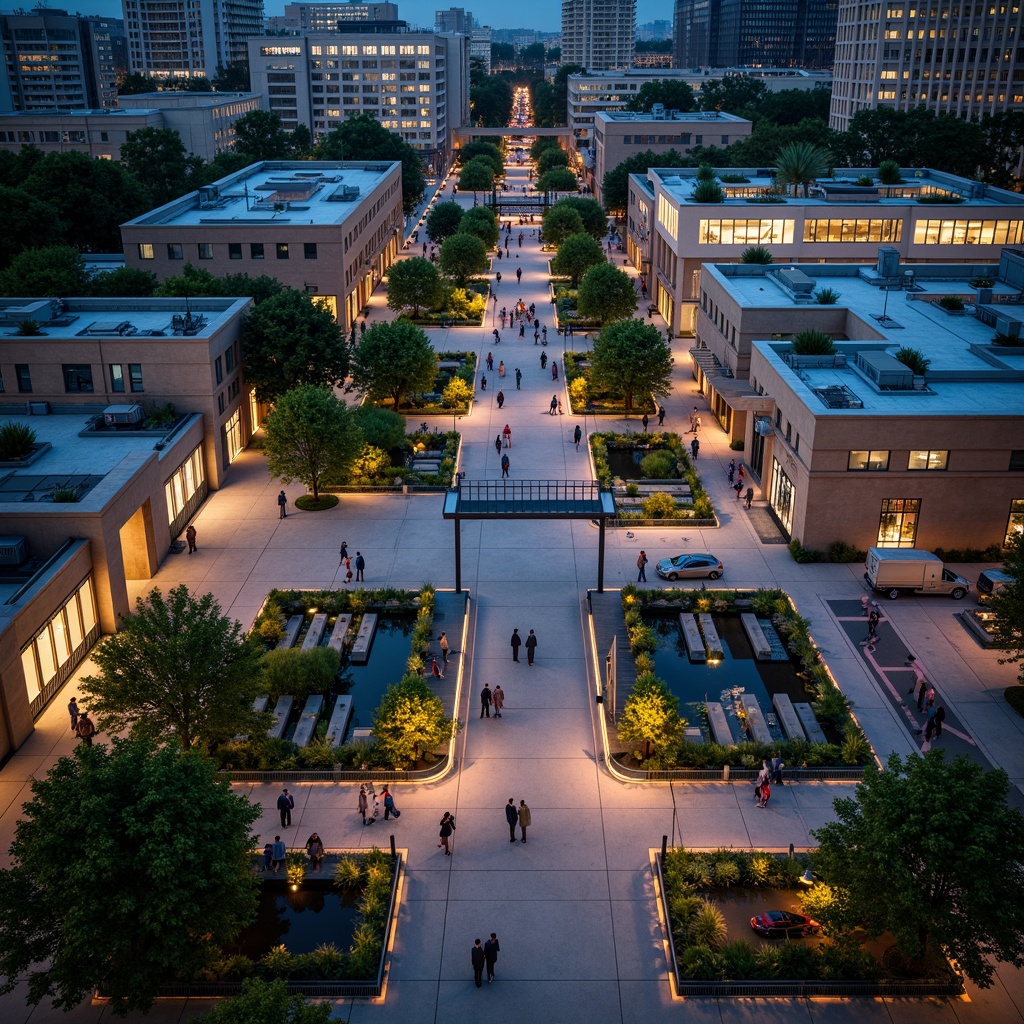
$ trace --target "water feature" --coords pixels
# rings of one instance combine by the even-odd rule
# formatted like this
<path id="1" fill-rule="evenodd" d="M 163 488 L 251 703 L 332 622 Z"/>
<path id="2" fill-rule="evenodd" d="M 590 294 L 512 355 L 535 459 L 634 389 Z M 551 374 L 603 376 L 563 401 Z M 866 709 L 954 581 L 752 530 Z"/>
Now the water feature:
<path id="1" fill-rule="evenodd" d="M 672 451 L 665 446 L 651 446 L 647 447 L 625 448 L 608 446 L 607 457 L 609 468 L 613 476 L 625 480 L 642 480 L 642 474 L 640 464 L 644 457 L 656 451 Z"/>

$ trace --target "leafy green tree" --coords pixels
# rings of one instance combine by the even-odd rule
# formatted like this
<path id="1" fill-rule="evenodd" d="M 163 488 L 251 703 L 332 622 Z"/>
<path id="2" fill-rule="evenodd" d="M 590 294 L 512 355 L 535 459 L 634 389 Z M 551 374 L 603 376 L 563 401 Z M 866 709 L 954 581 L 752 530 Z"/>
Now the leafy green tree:
<path id="1" fill-rule="evenodd" d="M 214 90 L 218 92 L 247 92 L 251 91 L 250 71 L 247 59 L 230 61 L 225 65 L 218 65 L 213 81 Z"/>
<path id="2" fill-rule="evenodd" d="M 548 171 L 557 167 L 567 167 L 569 163 L 569 158 L 567 153 L 559 147 L 547 147 L 541 153 L 536 162 L 536 167 L 538 175 L 543 175 Z"/>
<path id="3" fill-rule="evenodd" d="M 460 223 L 459 233 L 467 233 L 478 237 L 488 249 L 494 248 L 498 242 L 499 234 L 499 227 L 493 212 L 485 206 L 478 206 L 466 211 Z"/>
<path id="4" fill-rule="evenodd" d="M 257 306 L 268 299 L 278 295 L 286 290 L 285 286 L 276 278 L 266 275 L 259 275 L 252 277 L 246 273 L 228 274 L 221 278 L 221 289 L 218 294 L 229 297 L 251 297 Z"/>
<path id="5" fill-rule="evenodd" d="M 461 166 L 479 157 L 486 159 L 491 166 L 495 177 L 502 177 L 505 171 L 504 158 L 498 146 L 490 142 L 474 141 L 463 146 L 458 152 L 458 161 Z"/>
<path id="6" fill-rule="evenodd" d="M 363 114 L 346 120 L 317 143 L 314 152 L 317 159 L 344 160 L 400 161 L 402 166 L 403 209 L 407 216 L 414 211 L 422 198 L 425 187 L 422 156 L 414 147 L 384 127 L 369 114 Z"/>
<path id="7" fill-rule="evenodd" d="M 430 754 L 441 744 L 450 738 L 454 724 L 445 714 L 442 702 L 419 675 L 409 673 L 397 685 L 389 686 L 374 714 L 373 732 L 378 750 L 387 764 L 395 768 L 404 768 Z"/>
<path id="8" fill-rule="evenodd" d="M 441 246 L 439 254 L 439 265 L 442 272 L 455 280 L 460 287 L 464 287 L 471 276 L 484 272 L 490 266 L 484 243 L 474 235 L 460 233 L 447 238 Z"/>
<path id="9" fill-rule="evenodd" d="M 223 286 L 222 281 L 205 268 L 198 268 L 190 263 L 186 263 L 180 274 L 169 277 L 159 284 L 154 294 L 158 297 L 178 297 L 219 296 L 223 294 Z"/>
<path id="10" fill-rule="evenodd" d="M 607 232 L 607 218 L 600 204 L 592 198 L 579 196 L 566 196 L 555 205 L 575 210 L 580 215 L 583 225 L 583 230 L 595 239 L 601 239 Z"/>
<path id="11" fill-rule="evenodd" d="M 202 162 L 199 158 L 189 156 L 178 132 L 174 130 L 148 127 L 130 133 L 120 148 L 121 164 L 146 191 L 153 206 L 161 206 L 191 191 L 195 186 L 194 176 Z"/>
<path id="12" fill-rule="evenodd" d="M 781 126 L 794 125 L 806 119 L 814 119 L 827 123 L 830 115 L 831 98 L 832 92 L 831 87 L 818 85 L 811 89 L 788 89 L 775 92 L 767 92 L 758 99 L 755 106 L 748 106 L 742 116 L 748 117 L 752 114 L 757 118 L 769 121 Z"/>
<path id="13" fill-rule="evenodd" d="M 604 209 L 612 213 L 621 213 L 625 211 L 628 199 L 628 175 L 633 174 L 645 175 L 651 167 L 676 167 L 693 166 L 693 161 L 674 150 L 657 154 L 649 150 L 632 155 L 611 170 L 606 172 L 602 180 L 601 195 Z"/>
<path id="14" fill-rule="evenodd" d="M 273 111 L 255 110 L 244 115 L 235 122 L 236 148 L 254 161 L 287 159 L 290 155 L 290 145 L 289 134 L 284 128 L 280 115 Z"/>
<path id="15" fill-rule="evenodd" d="M 831 162 L 831 155 L 823 149 L 810 143 L 795 143 L 785 147 L 779 152 L 776 162 L 776 180 L 784 186 L 793 186 L 793 194 L 797 194 L 798 187 L 802 186 L 804 197 L 808 197 L 810 185 L 827 170 Z"/>
<path id="16" fill-rule="evenodd" d="M 666 110 L 677 110 L 685 112 L 694 110 L 696 106 L 696 99 L 694 91 L 688 83 L 671 79 L 663 79 L 643 84 L 636 94 L 625 107 L 628 111 L 647 112 L 652 110 L 654 104 L 659 103 L 663 104 Z"/>
<path id="17" fill-rule="evenodd" d="M 627 412 L 633 408 L 634 400 L 638 394 L 651 394 L 659 398 L 667 397 L 671 392 L 672 357 L 670 348 L 656 327 L 639 319 L 617 321 L 603 328 L 594 343 L 590 379 L 591 388 L 623 395 Z"/>
<path id="18" fill-rule="evenodd" d="M 629 276 L 608 262 L 590 268 L 583 276 L 580 282 L 578 297 L 578 309 L 582 317 L 598 320 L 602 325 L 631 317 L 637 307 L 637 295 Z"/>
<path id="19" fill-rule="evenodd" d="M 0 235 L 0 267 L 7 267 L 17 255 L 30 248 L 54 246 L 62 243 L 65 229 L 48 204 L 17 188 L 2 186 L 0 190 L 0 206 L 4 211 L 4 230 Z"/>
<path id="20" fill-rule="evenodd" d="M 313 153 L 314 145 L 311 132 L 308 126 L 300 123 L 289 133 L 289 158 L 294 159 L 310 159 Z"/>
<path id="21" fill-rule="evenodd" d="M 249 166 L 253 162 L 247 154 L 236 151 L 218 153 L 213 159 L 202 166 L 196 174 L 196 187 L 215 182 Z"/>
<path id="22" fill-rule="evenodd" d="M 241 330 L 247 383 L 254 384 L 258 400 L 270 402 L 297 384 L 312 384 L 334 387 L 343 385 L 348 371 L 348 350 L 342 337 L 340 328 L 329 310 L 314 303 L 306 293 L 291 289 L 284 289 L 248 311 L 243 318 Z"/>
<path id="23" fill-rule="evenodd" d="M 9 267 L 0 273 L 0 292 L 8 296 L 68 296 L 89 294 L 89 278 L 83 259 L 78 250 L 70 246 L 56 246 L 36 249 L 27 249 L 13 259 Z"/>
<path id="24" fill-rule="evenodd" d="M 554 273 L 569 276 L 573 287 L 577 286 L 581 276 L 591 267 L 607 262 L 601 244 L 584 232 L 569 237 L 563 241 L 551 263 L 551 267 Z"/>
<path id="25" fill-rule="evenodd" d="M 399 312 L 409 306 L 414 308 L 413 316 L 418 319 L 421 306 L 431 307 L 438 298 L 440 285 L 440 274 L 432 262 L 422 257 L 412 257 L 394 262 L 389 269 L 387 281 L 387 307 Z"/>
<path id="26" fill-rule="evenodd" d="M 768 92 L 768 88 L 763 82 L 744 76 L 731 76 L 726 78 L 702 82 L 700 97 L 700 108 L 705 111 L 720 111 L 737 114 L 749 107 L 755 107 Z"/>
<path id="27" fill-rule="evenodd" d="M 552 127 L 555 117 L 554 105 L 555 89 L 553 84 L 541 78 L 537 78 L 532 81 L 530 85 L 531 102 L 535 124 L 540 127 Z"/>
<path id="28" fill-rule="evenodd" d="M 141 741 L 115 740 L 112 745 L 79 746 L 72 757 L 61 757 L 46 777 L 32 782 L 33 797 L 16 826 L 9 857 L 14 866 L 0 873 L 0 991 L 8 993 L 25 977 L 32 1006 L 51 996 L 54 1007 L 71 1012 L 98 986 L 110 993 L 114 1014 L 149 1010 L 160 984 L 173 977 L 191 977 L 256 915 L 256 881 L 251 870 L 252 828 L 260 808 L 216 778 L 215 763 L 200 754 Z"/>
<path id="29" fill-rule="evenodd" d="M 551 127 L 559 127 L 567 125 L 568 97 L 568 76 L 584 71 L 582 65 L 571 63 L 567 63 L 559 66 L 553 82 L 553 93 L 551 103 L 553 117 L 551 125 L 537 125 Z"/>
<path id="30" fill-rule="evenodd" d="M 557 138 L 545 136 L 538 136 L 530 146 L 529 155 L 531 160 L 537 162 L 545 152 L 551 149 L 562 149 Z"/>
<path id="31" fill-rule="evenodd" d="M 470 90 L 470 98 L 471 124 L 481 127 L 501 127 L 508 124 L 512 112 L 513 95 L 511 86 L 506 78 L 493 75 L 484 79 Z"/>
<path id="32" fill-rule="evenodd" d="M 404 446 L 406 439 L 406 422 L 405 417 L 391 410 L 367 402 L 356 408 L 353 413 L 355 420 L 361 431 L 366 445 L 376 447 L 389 452 Z"/>
<path id="33" fill-rule="evenodd" d="M 118 96 L 136 95 L 155 91 L 156 85 L 151 77 L 138 73 L 131 73 L 118 78 L 116 85 Z"/>
<path id="34" fill-rule="evenodd" d="M 543 217 L 542 226 L 542 233 L 546 244 L 560 247 L 568 238 L 585 232 L 582 216 L 572 206 L 565 204 L 562 200 L 550 207 Z"/>
<path id="35" fill-rule="evenodd" d="M 1024 603 L 1024 535 L 1018 532 L 1012 532 L 1004 551 L 1004 569 L 1015 581 L 1003 586 L 992 595 L 991 604 L 995 617 L 992 627 L 995 648 L 1006 653 L 999 660 L 1000 664 L 1013 664 L 1021 666 L 1018 672 L 1018 681 L 1024 685 Z"/>
<path id="36" fill-rule="evenodd" d="M 537 190 L 546 192 L 575 191 L 579 188 L 575 174 L 567 168 L 560 168 L 556 167 L 543 174 L 537 182 Z"/>
<path id="37" fill-rule="evenodd" d="M 543 43 L 537 42 L 523 47 L 519 52 L 517 62 L 519 66 L 523 68 L 541 66 L 543 65 L 545 57 L 545 48 Z"/>
<path id="38" fill-rule="evenodd" d="M 491 59 L 493 65 L 504 63 L 514 63 L 516 54 L 514 45 L 510 43 L 491 43 Z"/>
<path id="39" fill-rule="evenodd" d="M 274 1024 L 329 1024 L 332 1018 L 332 1008 L 330 1002 L 308 1002 L 303 994 L 289 995 L 287 984 L 283 979 L 268 981 L 258 978 L 248 978 L 242 984 L 241 992 L 237 995 L 220 1001 L 209 1011 L 196 1019 L 196 1024 Z"/>
<path id="40" fill-rule="evenodd" d="M 449 237 L 457 233 L 463 214 L 462 208 L 457 202 L 449 201 L 436 204 L 428 215 L 425 225 L 428 237 L 436 244 L 441 244 Z"/>
<path id="41" fill-rule="evenodd" d="M 459 178 L 458 187 L 464 191 L 487 191 L 493 187 L 495 178 L 492 165 L 486 158 L 478 157 L 470 161 L 462 167 Z"/>
<path id="42" fill-rule="evenodd" d="M 546 52 L 545 61 L 550 64 L 559 64 L 561 60 L 561 46 L 557 47 L 551 47 Z"/>
<path id="43" fill-rule="evenodd" d="M 205 93 L 209 93 L 214 91 L 213 82 L 203 74 L 185 79 L 177 80 L 175 86 L 178 91 L 186 92 Z"/>
<path id="44" fill-rule="evenodd" d="M 324 478 L 341 479 L 362 449 L 363 439 L 350 410 L 327 386 L 310 384 L 300 384 L 278 397 L 264 424 L 266 438 L 264 446 L 269 474 L 287 483 L 296 479 L 305 485 L 315 501 L 319 499 L 319 488 Z"/>
<path id="45" fill-rule="evenodd" d="M 903 954 L 925 965 L 930 951 L 945 950 L 970 980 L 983 989 L 992 985 L 995 961 L 1024 966 L 1024 921 L 1019 910 L 1024 903 L 1024 877 L 1018 867 L 1024 862 L 1024 815 L 1008 806 L 1009 780 L 1002 770 L 987 771 L 962 755 L 947 763 L 943 749 L 931 749 L 924 756 L 891 754 L 883 771 L 869 764 L 853 798 L 836 799 L 833 804 L 837 820 L 811 832 L 820 843 L 814 864 L 828 884 L 847 890 L 850 912 L 873 939 L 889 931 Z"/>
<path id="46" fill-rule="evenodd" d="M 355 386 L 374 400 L 389 398 L 393 400 L 396 414 L 403 396 L 432 389 L 437 370 L 437 357 L 424 331 L 408 321 L 400 320 L 392 322 L 377 322 L 363 336 L 354 353 L 352 375 Z"/>
<path id="47" fill-rule="evenodd" d="M 681 740 L 686 721 L 680 717 L 678 709 L 678 698 L 674 697 L 663 682 L 651 673 L 646 673 L 637 679 L 624 706 L 623 712 L 617 724 L 620 741 L 631 747 L 637 747 L 641 760 L 646 760 L 655 752 L 664 756 L 670 756 Z"/>
<path id="48" fill-rule="evenodd" d="M 123 266 L 110 271 L 94 272 L 89 279 L 89 294 L 98 297 L 148 297 L 153 295 L 157 285 L 157 276 L 151 272 L 131 267 Z"/>
<path id="49" fill-rule="evenodd" d="M 201 748 L 250 728 L 253 724 L 252 701 L 260 692 L 259 647 L 245 636 L 239 623 L 225 616 L 211 593 L 196 598 L 183 583 L 165 595 L 155 587 L 145 600 L 138 598 L 134 613 L 123 617 L 119 631 L 102 639 L 90 656 L 100 672 L 83 680 L 83 689 L 102 729 L 117 733 L 128 731 L 134 738 Z"/>

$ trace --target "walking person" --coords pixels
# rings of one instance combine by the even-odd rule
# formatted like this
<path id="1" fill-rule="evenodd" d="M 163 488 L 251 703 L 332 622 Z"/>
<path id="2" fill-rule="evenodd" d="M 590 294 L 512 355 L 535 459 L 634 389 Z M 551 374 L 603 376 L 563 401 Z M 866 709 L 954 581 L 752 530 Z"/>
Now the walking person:
<path id="1" fill-rule="evenodd" d="M 767 805 L 771 795 L 771 787 L 770 782 L 767 778 L 761 787 L 759 802 L 757 806 L 764 809 Z"/>
<path id="2" fill-rule="evenodd" d="M 493 357 L 491 352 L 488 352 L 486 359 L 486 367 L 488 371 L 493 371 Z M 497 330 L 495 329 L 493 333 L 496 340 L 499 336 Z"/>
<path id="3" fill-rule="evenodd" d="M 557 394 L 553 394 L 549 406 L 549 415 L 556 415 L 558 402 Z"/>
<path id="4" fill-rule="evenodd" d="M 761 797 L 761 791 L 764 785 L 768 782 L 770 771 L 767 761 L 763 759 L 761 769 L 755 782 L 755 802 L 759 804 Z"/>
<path id="5" fill-rule="evenodd" d="M 660 428 L 663 425 L 666 413 L 664 406 L 659 404 L 658 413 L 658 424 Z"/>
<path id="6" fill-rule="evenodd" d="M 287 498 L 284 490 L 282 488 L 277 498 L 277 503 L 279 507 L 279 518 L 286 518 L 287 513 L 286 512 Z"/>
<path id="7" fill-rule="evenodd" d="M 521 390 L 521 385 L 522 375 L 521 371 L 518 367 L 515 371 L 516 385 L 516 390 Z"/>
<path id="8" fill-rule="evenodd" d="M 516 842 L 516 827 L 518 823 L 518 814 L 514 802 L 514 797 L 509 799 L 505 807 L 505 814 L 510 833 L 510 843 Z"/>
<path id="9" fill-rule="evenodd" d="M 521 799 L 518 814 L 518 818 L 521 831 L 521 842 L 525 844 L 527 840 L 526 837 L 527 828 L 532 824 L 532 820 L 530 810 L 525 801 Z"/>
<path id="10" fill-rule="evenodd" d="M 190 523 L 185 532 L 185 535 L 188 547 L 188 554 L 194 553 L 197 549 L 196 540 L 197 533 L 194 525 Z"/>
<path id="11" fill-rule="evenodd" d="M 431 663 L 431 677 L 443 680 L 446 677 L 438 664 L 436 656 L 433 655 Z"/>
<path id="12" fill-rule="evenodd" d="M 494 444 L 496 451 L 500 456 L 502 448 L 501 434 L 497 435 L 496 436 Z"/>
<path id="13" fill-rule="evenodd" d="M 481 709 L 479 718 L 485 717 L 490 718 L 490 708 L 492 701 L 492 691 L 486 682 L 480 694 Z"/>
<path id="14" fill-rule="evenodd" d="M 440 830 L 438 848 L 444 847 L 446 856 L 451 856 L 450 839 L 456 827 L 455 820 L 450 812 L 446 811 L 439 823 Z"/>
<path id="15" fill-rule="evenodd" d="M 517 283 L 521 283 L 522 273 L 522 267 L 518 267 L 516 273 L 517 279 Z"/>
<path id="16" fill-rule="evenodd" d="M 512 659 L 515 663 L 519 661 L 519 650 L 522 643 L 522 640 L 519 634 L 518 628 L 514 628 L 510 643 L 512 650 Z"/>
<path id="17" fill-rule="evenodd" d="M 496 933 L 492 932 L 489 939 L 484 944 L 484 951 L 488 983 L 492 983 L 494 979 L 494 970 L 497 957 L 500 947 L 496 935 Z"/>
<path id="18" fill-rule="evenodd" d="M 782 770 L 785 766 L 777 751 L 773 755 L 771 762 L 770 773 L 771 780 L 777 785 L 783 785 Z"/>
<path id="19" fill-rule="evenodd" d="M 86 745 L 91 747 L 96 730 L 95 726 L 87 712 L 82 711 L 76 727 L 76 732 L 78 736 Z"/>
<path id="20" fill-rule="evenodd" d="M 868 618 L 868 640 L 877 636 L 877 629 L 880 618 L 880 613 L 876 606 L 876 608 L 872 608 Z"/>
<path id="21" fill-rule="evenodd" d="M 498 371 L 499 378 L 503 378 L 505 375 L 505 365 L 502 359 L 499 363 Z"/>
<path id="22" fill-rule="evenodd" d="M 356 573 L 356 581 L 360 582 L 364 581 L 364 575 L 365 561 L 359 550 L 356 553 L 355 565 Z"/>
<path id="23" fill-rule="evenodd" d="M 576 450 L 578 453 L 581 439 L 582 439 L 582 432 L 581 427 L 577 424 L 575 427 L 573 435 Z"/>
<path id="24" fill-rule="evenodd" d="M 695 459 L 698 457 L 700 445 L 699 439 L 695 436 L 692 440 L 690 446 L 691 448 L 692 458 Z"/>
<path id="25" fill-rule="evenodd" d="M 277 807 L 279 811 L 282 828 L 291 826 L 291 812 L 294 807 L 294 799 L 289 793 L 287 789 L 284 789 L 277 799 Z"/>
<path id="26" fill-rule="evenodd" d="M 533 629 L 530 629 L 527 637 L 525 643 L 527 654 L 528 664 L 532 667 L 534 663 L 535 652 L 537 645 L 537 638 Z"/>
<path id="27" fill-rule="evenodd" d="M 646 433 L 648 432 L 649 419 L 647 414 L 645 412 L 642 418 L 642 422 L 643 432 Z"/>
<path id="28" fill-rule="evenodd" d="M 442 655 L 443 662 L 446 666 L 448 664 L 449 644 L 445 631 L 442 631 L 439 638 L 439 645 Z"/>
<path id="29" fill-rule="evenodd" d="M 736 470 L 736 466 L 735 459 L 731 459 L 727 471 L 727 475 L 730 486 L 733 484 Z"/>
<path id="30" fill-rule="evenodd" d="M 937 738 L 942 735 L 942 726 L 945 720 L 946 714 L 944 706 L 938 706 L 933 720 L 935 728 L 935 737 Z"/>
<path id="31" fill-rule="evenodd" d="M 507 422 L 503 429 L 502 434 L 505 447 L 510 449 L 512 447 L 511 438 L 512 437 L 510 426 Z"/>
<path id="32" fill-rule="evenodd" d="M 367 813 L 369 806 L 369 802 L 367 793 L 366 784 L 361 784 L 357 804 L 357 811 L 361 816 L 363 825 L 367 825 Z"/>
<path id="33" fill-rule="evenodd" d="M 325 852 L 323 843 L 318 834 L 315 832 L 310 835 L 305 845 L 305 848 L 310 859 L 313 870 L 319 871 Z"/>
<path id="34" fill-rule="evenodd" d="M 392 794 L 390 792 L 388 785 L 382 786 L 382 793 L 384 808 L 384 819 L 387 820 L 392 816 L 397 819 L 402 813 L 396 808 Z"/>
<path id="35" fill-rule="evenodd" d="M 492 693 L 492 703 L 495 710 L 495 717 L 500 718 L 502 717 L 501 711 L 504 705 L 504 692 L 499 684 L 496 685 Z"/>
<path id="36" fill-rule="evenodd" d="M 351 557 L 345 557 L 344 564 L 346 571 L 345 583 L 350 584 L 353 577 L 352 562 Z"/>
<path id="37" fill-rule="evenodd" d="M 344 564 L 349 559 L 349 555 L 347 547 L 347 541 L 343 540 L 341 543 L 339 555 L 339 564 Z"/>
<path id="38" fill-rule="evenodd" d="M 937 710 L 933 705 L 928 709 L 925 728 L 923 729 L 925 741 L 930 742 L 934 733 L 935 727 L 935 719 L 937 714 Z M 917 731 L 919 735 L 923 731 L 919 729 Z"/>
<path id="39" fill-rule="evenodd" d="M 546 353 L 542 352 L 540 358 L 540 365 L 542 370 L 546 369 L 547 365 L 548 358 Z"/>
<path id="40" fill-rule="evenodd" d="M 648 562 L 648 557 L 643 549 L 641 550 L 637 559 L 638 577 L 636 582 L 647 582 L 646 579 L 645 567 Z"/>
<path id="41" fill-rule="evenodd" d="M 70 717 L 71 732 L 76 733 L 80 714 L 76 696 L 72 696 L 68 704 L 68 710 Z"/>
<path id="42" fill-rule="evenodd" d="M 552 380 L 557 382 L 558 378 L 558 365 L 556 360 L 552 360 L 551 367 L 552 365 Z"/>
<path id="43" fill-rule="evenodd" d="M 745 493 L 745 508 L 749 510 L 751 508 L 754 492 L 752 487 L 748 486 L 748 487 Z"/>
<path id="44" fill-rule="evenodd" d="M 482 988 L 482 976 L 486 961 L 484 952 L 481 944 L 481 940 L 477 938 L 471 952 L 471 959 L 475 984 L 477 988 Z"/>
<path id="45" fill-rule="evenodd" d="M 509 475 L 510 461 L 507 453 L 502 455 L 501 460 L 502 478 L 508 478 Z M 499 438 L 498 445 L 500 451 L 500 440 Z"/>
<path id="46" fill-rule="evenodd" d="M 272 870 L 276 873 L 285 862 L 287 855 L 287 849 L 285 844 L 280 835 L 275 835 L 274 843 L 272 845 L 272 860 L 271 862 Z"/>

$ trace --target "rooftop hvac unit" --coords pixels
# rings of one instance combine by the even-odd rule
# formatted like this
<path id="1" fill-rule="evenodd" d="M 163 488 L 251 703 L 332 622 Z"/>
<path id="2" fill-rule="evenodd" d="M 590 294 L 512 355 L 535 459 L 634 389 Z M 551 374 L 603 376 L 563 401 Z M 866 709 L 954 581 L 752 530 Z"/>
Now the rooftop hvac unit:
<path id="1" fill-rule="evenodd" d="M 44 401 L 40 402 L 27 402 L 27 413 L 34 416 L 41 415 L 49 415 L 50 411 L 50 407 L 49 402 Z"/>
<path id="2" fill-rule="evenodd" d="M 0 566 L 15 567 L 22 565 L 27 559 L 28 553 L 26 538 L 22 536 L 0 536 Z"/>
<path id="3" fill-rule="evenodd" d="M 1005 315 L 995 317 L 995 328 L 998 333 L 1010 338 L 1020 338 L 1021 321 Z"/>
<path id="4" fill-rule="evenodd" d="M 909 367 L 885 352 L 873 351 L 862 351 L 857 354 L 856 365 L 863 374 L 880 388 L 891 389 L 913 388 L 913 372 Z"/>
<path id="5" fill-rule="evenodd" d="M 138 403 L 133 404 L 113 405 L 107 407 L 103 414 L 105 425 L 109 427 L 126 426 L 135 426 L 141 424 L 145 418 L 142 408 Z"/>
<path id="6" fill-rule="evenodd" d="M 900 253 L 898 249 L 890 246 L 880 246 L 878 250 L 877 271 L 880 276 L 887 278 L 895 278 L 899 276 L 900 272 Z"/>
<path id="7" fill-rule="evenodd" d="M 651 110 L 651 116 L 653 120 L 665 120 L 665 107 L 663 103 L 653 103 Z"/>

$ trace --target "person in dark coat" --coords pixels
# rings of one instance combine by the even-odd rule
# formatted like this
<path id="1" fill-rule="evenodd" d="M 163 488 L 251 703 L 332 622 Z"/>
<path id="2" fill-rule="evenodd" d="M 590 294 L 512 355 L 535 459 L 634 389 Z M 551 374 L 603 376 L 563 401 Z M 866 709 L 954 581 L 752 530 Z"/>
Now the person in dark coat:
<path id="1" fill-rule="evenodd" d="M 291 811 L 294 807 L 294 798 L 289 794 L 287 789 L 284 789 L 277 799 L 277 807 L 280 813 L 280 818 L 282 827 L 287 827 L 291 825 Z"/>
<path id="2" fill-rule="evenodd" d="M 938 706 L 935 715 L 934 720 L 935 734 L 936 738 L 942 735 L 942 728 L 946 715 L 944 706 Z"/>
<path id="3" fill-rule="evenodd" d="M 527 653 L 528 663 L 531 667 L 534 662 L 535 652 L 537 645 L 537 638 L 532 628 L 525 642 Z"/>
<path id="4" fill-rule="evenodd" d="M 480 717 L 490 717 L 490 708 L 492 701 L 492 692 L 489 686 L 485 683 L 480 695 L 481 708 Z"/>
<path id="5" fill-rule="evenodd" d="M 476 987 L 482 987 L 482 975 L 486 962 L 484 951 L 481 944 L 481 940 L 477 938 L 471 952 L 471 959 Z"/>
<path id="6" fill-rule="evenodd" d="M 451 855 L 450 843 L 449 841 L 455 829 L 455 819 L 447 810 L 439 823 L 440 827 L 438 848 L 444 847 L 446 857 Z"/>
<path id="7" fill-rule="evenodd" d="M 509 475 L 510 461 L 507 454 L 502 454 L 501 461 L 502 477 L 506 479 Z M 500 438 L 497 442 L 500 451 Z"/>
<path id="8" fill-rule="evenodd" d="M 497 957 L 500 947 L 495 933 L 492 932 L 489 939 L 484 944 L 484 953 L 486 962 L 487 976 L 488 984 L 494 981 L 494 969 Z"/>
<path id="9" fill-rule="evenodd" d="M 514 798 L 509 798 L 508 802 L 505 807 L 505 812 L 506 820 L 510 830 L 510 842 L 514 843 L 516 840 L 516 827 L 518 823 L 518 813 L 514 803 Z"/>
<path id="10" fill-rule="evenodd" d="M 512 650 L 512 659 L 515 663 L 519 661 L 519 650 L 522 643 L 522 640 L 518 632 L 518 628 L 514 628 L 510 643 Z"/>

